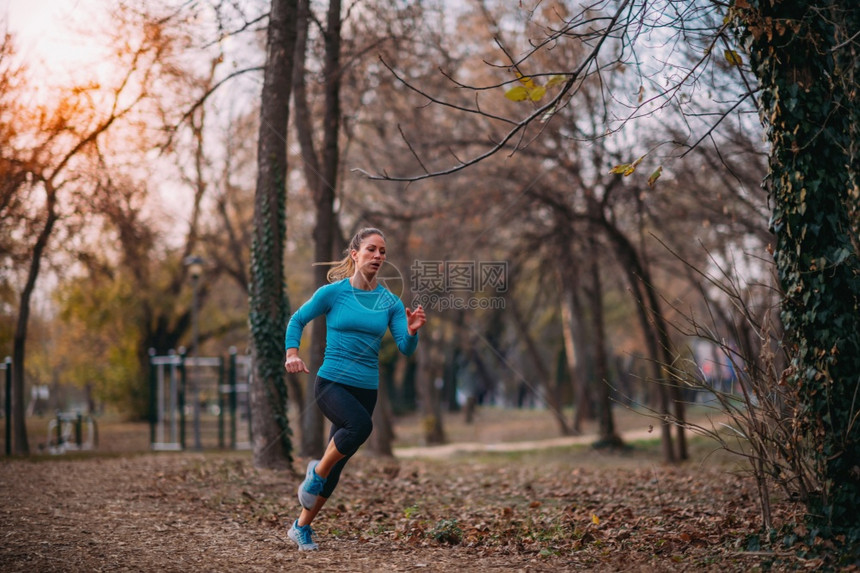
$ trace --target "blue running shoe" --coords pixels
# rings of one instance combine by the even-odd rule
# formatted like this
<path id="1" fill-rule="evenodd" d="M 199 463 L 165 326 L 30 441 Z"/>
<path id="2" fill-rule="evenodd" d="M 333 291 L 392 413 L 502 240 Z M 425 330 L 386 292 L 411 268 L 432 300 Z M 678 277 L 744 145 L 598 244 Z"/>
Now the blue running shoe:
<path id="1" fill-rule="evenodd" d="M 312 460 L 308 465 L 305 479 L 300 485 L 297 492 L 300 503 L 305 509 L 312 509 L 315 504 L 320 493 L 321 493 L 327 480 L 318 476 L 314 470 L 320 460 Z"/>
<path id="2" fill-rule="evenodd" d="M 313 532 L 310 525 L 303 526 L 299 526 L 297 520 L 295 520 L 288 532 L 288 537 L 297 544 L 300 551 L 308 551 L 319 550 L 319 545 L 312 540 Z"/>

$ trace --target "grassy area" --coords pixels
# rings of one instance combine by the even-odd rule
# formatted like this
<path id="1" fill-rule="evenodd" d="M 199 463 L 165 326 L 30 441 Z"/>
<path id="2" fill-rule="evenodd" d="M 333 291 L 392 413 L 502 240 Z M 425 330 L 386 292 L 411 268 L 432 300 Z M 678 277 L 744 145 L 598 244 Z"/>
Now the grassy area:
<path id="1" fill-rule="evenodd" d="M 504 409 L 492 407 L 477 408 L 474 423 L 466 424 L 464 413 L 445 413 L 443 419 L 447 442 L 459 442 L 498 443 L 558 438 L 561 434 L 556 417 L 547 410 L 523 409 Z M 660 437 L 657 428 L 660 422 L 654 415 L 642 410 L 634 410 L 618 406 L 614 410 L 614 420 L 617 432 L 621 434 L 653 430 L 656 439 Z M 423 446 L 422 421 L 418 414 L 400 417 L 395 423 L 395 447 Z M 720 421 L 726 417 L 713 408 L 697 405 L 688 409 L 688 419 L 707 426 L 709 417 Z M 597 421 L 586 421 L 582 428 L 582 435 L 596 435 L 598 430 Z M 573 410 L 568 408 L 563 414 L 569 425 L 573 419 Z"/>
<path id="2" fill-rule="evenodd" d="M 532 409 L 512 410 L 489 407 L 477 408 L 473 424 L 466 424 L 463 413 L 446 413 L 443 419 L 447 443 L 471 442 L 490 444 L 550 439 L 561 437 L 556 418 L 549 411 Z M 148 422 L 130 422 L 115 414 L 96 416 L 98 431 L 98 446 L 94 452 L 78 452 L 75 456 L 143 452 L 150 451 L 150 430 Z M 649 439 L 628 441 L 629 450 L 621 455 L 635 464 L 660 458 L 658 422 L 649 414 L 618 407 L 615 411 L 615 425 L 622 435 L 636 432 L 637 436 L 648 435 Z M 418 413 L 399 417 L 395 421 L 395 447 L 423 446 L 423 421 Z M 45 415 L 28 418 L 28 435 L 32 455 L 49 455 L 47 446 L 53 436 L 49 434 L 49 424 L 54 417 Z M 709 458 L 722 463 L 727 456 L 716 451 L 712 441 L 690 435 L 691 459 L 701 461 Z M 580 456 L 586 461 L 599 463 L 603 454 L 585 446 L 566 447 L 566 455 Z M 699 406 L 688 411 L 689 419 L 705 424 L 708 418 L 722 419 L 718 412 Z M 299 414 L 293 410 L 291 414 L 294 436 L 300 436 Z M 596 421 L 583 424 L 583 435 L 595 435 L 597 431 Z M 542 454 L 525 453 L 505 453 L 513 459 L 525 459 Z M 5 447 L 5 424 L 0 424 L 0 441 Z M 191 442 L 191 424 L 189 420 L 187 428 L 187 443 Z M 573 419 L 573 411 L 567 410 L 564 417 L 569 421 Z M 613 453 L 613 464 L 625 458 Z"/>
<path id="3" fill-rule="evenodd" d="M 149 425 L 145 422 L 130 422 L 115 414 L 109 414 L 94 417 L 96 421 L 97 443 L 96 453 L 120 453 L 144 451 L 149 451 Z M 27 417 L 27 433 L 31 454 L 48 454 L 49 446 L 54 438 L 54 432 L 51 428 L 51 423 L 57 419 L 52 413 L 38 416 Z M 5 451 L 6 438 L 5 419 L 0 430 L 0 442 Z"/>

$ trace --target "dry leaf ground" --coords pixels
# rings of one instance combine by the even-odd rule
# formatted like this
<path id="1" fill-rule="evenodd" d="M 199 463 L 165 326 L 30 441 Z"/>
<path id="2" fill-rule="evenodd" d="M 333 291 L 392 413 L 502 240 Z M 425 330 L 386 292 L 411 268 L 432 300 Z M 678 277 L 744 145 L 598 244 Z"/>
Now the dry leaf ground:
<path id="1" fill-rule="evenodd" d="M 814 567 L 817 563 L 800 559 L 795 551 L 757 551 L 760 522 L 754 485 L 731 461 L 718 455 L 703 463 L 708 446 L 697 445 L 696 461 L 673 468 L 659 463 L 655 444 L 639 444 L 627 453 L 605 453 L 574 445 L 522 452 L 488 453 L 470 452 L 434 457 L 379 459 L 359 454 L 346 469 L 341 485 L 314 525 L 322 550 L 300 554 L 286 537 L 286 528 L 299 511 L 295 491 L 303 472 L 303 460 L 297 460 L 293 472 L 254 469 L 249 452 L 108 453 L 15 459 L 0 463 L 0 571 L 580 571 L 709 571 L 790 570 Z M 786 521 L 795 508 L 775 500 L 778 517 Z M 501 428 L 481 430 L 496 437 L 506 432 L 503 418 Z"/>

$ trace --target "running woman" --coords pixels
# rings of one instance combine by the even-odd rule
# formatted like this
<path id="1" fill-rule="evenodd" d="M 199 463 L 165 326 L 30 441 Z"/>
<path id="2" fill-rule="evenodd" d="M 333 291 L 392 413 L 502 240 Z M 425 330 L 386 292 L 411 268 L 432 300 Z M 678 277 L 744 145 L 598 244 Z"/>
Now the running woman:
<path id="1" fill-rule="evenodd" d="M 289 373 L 310 372 L 298 354 L 303 329 L 314 318 L 324 315 L 326 319 L 326 350 L 315 384 L 315 398 L 322 412 L 331 423 L 330 437 L 322 459 L 309 461 L 305 479 L 298 489 L 298 497 L 303 509 L 287 534 L 298 546 L 299 550 L 316 550 L 311 523 L 333 492 L 348 460 L 370 436 L 372 428 L 372 415 L 377 399 L 379 371 L 379 352 L 383 335 L 390 330 L 400 351 L 407 356 L 415 351 L 418 341 L 418 331 L 426 322 L 425 312 L 420 305 L 413 310 L 405 307 L 398 297 L 378 283 L 377 275 L 386 258 L 386 245 L 383 233 L 376 228 L 363 228 L 353 237 L 343 259 L 328 272 L 329 284 L 322 287 L 291 316 L 285 335 L 286 358 L 285 367 Z"/>

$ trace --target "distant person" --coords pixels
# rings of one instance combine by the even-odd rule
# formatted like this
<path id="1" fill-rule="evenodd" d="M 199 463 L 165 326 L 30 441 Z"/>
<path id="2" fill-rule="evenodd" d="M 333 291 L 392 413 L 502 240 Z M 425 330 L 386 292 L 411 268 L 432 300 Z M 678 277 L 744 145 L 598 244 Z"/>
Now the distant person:
<path id="1" fill-rule="evenodd" d="M 398 297 L 378 283 L 377 274 L 386 258 L 386 245 L 383 233 L 375 228 L 364 228 L 353 237 L 343 259 L 329 271 L 328 278 L 331 283 L 322 287 L 291 316 L 286 332 L 286 370 L 291 373 L 310 372 L 298 354 L 303 329 L 314 318 L 325 314 L 327 334 L 325 356 L 315 382 L 315 399 L 322 412 L 331 422 L 330 438 L 322 459 L 309 461 L 305 478 L 298 490 L 298 497 L 303 509 L 288 531 L 289 538 L 297 543 L 299 550 L 316 550 L 311 523 L 331 495 L 348 460 L 369 437 L 372 429 L 372 414 L 376 403 L 379 374 L 379 351 L 383 336 L 390 330 L 400 351 L 407 356 L 415 351 L 418 341 L 418 331 L 426 322 L 425 312 L 419 304 L 414 311 L 405 307 Z"/>

